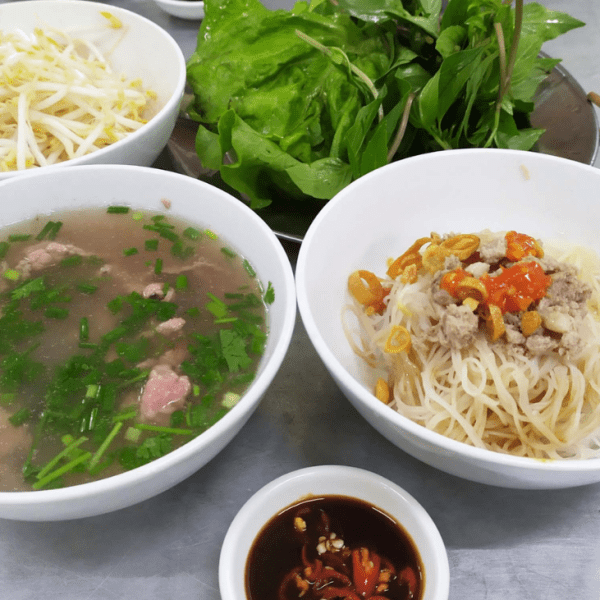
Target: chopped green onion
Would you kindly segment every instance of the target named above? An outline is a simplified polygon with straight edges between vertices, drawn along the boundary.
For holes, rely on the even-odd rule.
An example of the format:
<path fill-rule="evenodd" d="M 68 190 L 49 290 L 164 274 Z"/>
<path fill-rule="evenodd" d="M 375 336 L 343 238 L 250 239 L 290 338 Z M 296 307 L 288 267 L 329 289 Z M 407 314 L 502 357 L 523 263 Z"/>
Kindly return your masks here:
<path fill-rule="evenodd" d="M 130 211 L 129 207 L 125 206 L 118 206 L 114 205 L 116 206 L 109 206 L 107 209 L 107 213 L 110 214 L 126 214 Z"/>
<path fill-rule="evenodd" d="M 61 260 L 60 265 L 63 266 L 77 266 L 83 263 L 83 256 L 79 255 L 76 254 L 65 258 Z"/>
<path fill-rule="evenodd" d="M 44 487 L 49 483 L 64 474 L 72 470 L 78 465 L 87 461 L 92 456 L 92 452 L 85 452 L 85 453 L 74 459 L 68 463 L 52 472 L 42 479 L 39 480 L 32 485 L 32 489 L 40 489 Z"/>
<path fill-rule="evenodd" d="M 179 275 L 176 280 L 175 287 L 178 290 L 186 290 L 188 287 L 188 280 L 187 276 L 183 275 Z"/>
<path fill-rule="evenodd" d="M 191 227 L 187 227 L 183 232 L 183 235 L 189 239 L 192 240 L 198 240 L 201 238 L 202 234 L 200 231 L 195 228 Z"/>
<path fill-rule="evenodd" d="M 189 429 L 176 428 L 170 427 L 159 426 L 148 424 L 139 423 L 132 426 L 136 429 L 143 431 L 149 431 L 169 434 L 180 435 L 192 435 L 194 434 L 193 430 Z"/>
<path fill-rule="evenodd" d="M 128 427 L 124 435 L 124 438 L 128 441 L 134 443 L 138 442 L 142 434 L 142 431 L 133 427 Z"/>
<path fill-rule="evenodd" d="M 93 468 L 99 461 L 102 456 L 106 451 L 111 443 L 118 433 L 123 425 L 123 421 L 119 421 L 114 425 L 112 430 L 104 440 L 96 452 L 93 456 L 88 466 L 88 470 Z"/>
<path fill-rule="evenodd" d="M 159 276 L 162 272 L 163 263 L 162 259 L 158 258 L 155 263 L 154 269 L 154 273 Z"/>
<path fill-rule="evenodd" d="M 226 247 L 222 247 L 221 250 L 222 253 L 226 256 L 230 258 L 233 258 L 237 256 L 237 254 L 232 250 Z"/>
<path fill-rule="evenodd" d="M 27 241 L 32 237 L 31 234 L 13 234 L 8 236 L 10 237 L 8 238 L 9 242 L 16 242 Z"/>
<path fill-rule="evenodd" d="M 83 443 L 89 439 L 85 436 L 82 436 L 76 440 L 71 437 L 64 436 L 62 440 L 68 442 L 65 448 L 46 464 L 37 475 L 38 480 L 42 478 L 54 468 L 64 457 L 69 455 L 72 451 Z"/>
<path fill-rule="evenodd" d="M 69 310 L 67 309 L 56 307 L 49 307 L 45 310 L 44 314 L 47 318 L 58 319 L 66 319 L 69 314 Z"/>
<path fill-rule="evenodd" d="M 4 278 L 11 281 L 15 281 L 19 279 L 20 275 L 21 274 L 17 271 L 13 269 L 7 269 L 3 274 Z"/>
<path fill-rule="evenodd" d="M 10 247 L 9 243 L 5 241 L 1 241 L 3 242 L 0 242 L 0 259 L 3 259 L 6 255 Z"/>
<path fill-rule="evenodd" d="M 79 337 L 80 341 L 87 341 L 89 338 L 89 325 L 88 318 L 86 317 L 82 317 L 80 321 L 80 328 Z"/>
<path fill-rule="evenodd" d="M 129 248 L 123 249 L 123 255 L 126 256 L 132 256 L 138 254 L 138 250 L 136 247 L 133 247 Z"/>
<path fill-rule="evenodd" d="M 149 240 L 145 240 L 145 249 L 148 251 L 155 251 L 158 249 L 159 241 L 158 239 L 147 239 Z"/>
<path fill-rule="evenodd" d="M 224 396 L 221 404 L 226 408 L 230 409 L 238 403 L 241 397 L 239 394 L 232 392 L 227 392 Z"/>
<path fill-rule="evenodd" d="M 113 422 L 117 422 L 127 420 L 133 418 L 137 416 L 137 409 L 134 405 L 130 407 L 128 407 L 121 412 L 116 415 L 112 417 Z"/>
<path fill-rule="evenodd" d="M 99 348 L 99 345 L 95 343 L 83 342 L 79 342 L 78 347 L 82 349 L 88 349 L 95 350 Z"/>
<path fill-rule="evenodd" d="M 243 262 L 243 264 L 244 268 L 250 276 L 251 277 L 255 277 L 256 273 L 251 265 L 247 259 L 246 258 Z"/>
<path fill-rule="evenodd" d="M 98 286 L 92 284 L 84 283 L 80 283 L 76 285 L 76 289 L 81 292 L 87 294 L 91 294 L 98 290 Z"/>

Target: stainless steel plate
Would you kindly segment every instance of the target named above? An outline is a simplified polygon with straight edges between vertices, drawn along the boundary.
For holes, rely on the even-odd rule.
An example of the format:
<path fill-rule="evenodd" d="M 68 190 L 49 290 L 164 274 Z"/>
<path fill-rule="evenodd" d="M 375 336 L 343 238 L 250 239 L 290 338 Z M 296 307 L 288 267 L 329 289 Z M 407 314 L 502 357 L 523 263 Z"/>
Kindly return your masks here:
<path fill-rule="evenodd" d="M 587 93 L 561 65 L 554 68 L 537 92 L 534 111 L 531 117 L 532 126 L 546 130 L 537 145 L 536 151 L 573 160 L 590 165 L 595 162 L 599 144 L 599 127 L 595 109 L 587 99 Z M 206 181 L 239 197 L 238 193 L 227 186 L 222 180 L 219 173 L 203 167 L 196 154 L 194 144 L 197 124 L 183 117 L 178 121 L 167 147 L 155 166 L 171 169 Z M 326 201 L 286 201 L 277 202 L 257 212 L 281 239 L 300 243 L 313 220 Z"/>

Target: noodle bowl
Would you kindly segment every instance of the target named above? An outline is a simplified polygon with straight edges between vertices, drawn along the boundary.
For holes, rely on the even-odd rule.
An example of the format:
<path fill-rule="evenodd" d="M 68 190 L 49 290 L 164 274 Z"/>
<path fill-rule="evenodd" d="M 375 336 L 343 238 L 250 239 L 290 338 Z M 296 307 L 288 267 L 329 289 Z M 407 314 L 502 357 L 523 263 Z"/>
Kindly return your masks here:
<path fill-rule="evenodd" d="M 385 278 L 373 278 L 373 274 L 362 270 L 350 276 L 349 284 L 354 300 L 344 308 L 344 329 L 354 351 L 380 375 L 375 394 L 402 415 L 432 431 L 476 447 L 519 456 L 547 459 L 600 457 L 600 284 L 600 259 L 581 247 L 542 249 L 541 242 L 520 260 L 507 259 L 505 235 L 485 231 L 471 237 L 481 240 L 475 251 L 464 253 L 439 250 L 460 236 L 422 238 L 391 264 Z M 509 304 L 500 309 L 500 297 L 515 296 L 515 279 L 509 281 L 508 292 L 498 295 L 494 290 L 498 274 L 507 274 L 512 265 L 524 265 L 529 290 L 518 306 Z M 465 294 L 444 284 L 446 275 L 461 271 L 471 287 Z M 559 301 L 556 296 L 559 285 L 568 296 Z M 500 240 L 503 255 L 492 256 Z M 540 288 L 532 291 L 531 280 Z"/>

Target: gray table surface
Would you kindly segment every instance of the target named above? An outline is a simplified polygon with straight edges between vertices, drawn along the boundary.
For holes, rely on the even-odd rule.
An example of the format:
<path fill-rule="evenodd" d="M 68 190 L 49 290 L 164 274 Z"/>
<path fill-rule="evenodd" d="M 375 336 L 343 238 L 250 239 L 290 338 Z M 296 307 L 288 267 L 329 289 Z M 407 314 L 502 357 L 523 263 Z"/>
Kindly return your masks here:
<path fill-rule="evenodd" d="M 551 492 L 506 490 L 464 481 L 436 470 L 400 451 L 365 423 L 341 394 L 321 363 L 298 319 L 290 349 L 281 369 L 256 412 L 234 441 L 204 468 L 174 488 L 139 505 L 99 517 L 56 523 L 26 523 L 0 520 L 0 600 L 172 600 L 219 600 L 218 565 L 220 549 L 230 521 L 250 496 L 273 478 L 295 469 L 318 464 L 343 464 L 369 469 L 396 482 L 417 498 L 434 519 L 446 544 L 450 562 L 451 600 L 532 600 L 600 600 L 600 485 Z M 563 65 L 586 90 L 600 91 L 600 3 L 595 0 L 540 0 L 549 8 L 564 11 L 586 22 L 587 26 L 545 45 L 544 51 L 563 60 Z M 188 58 L 194 48 L 199 22 L 181 20 L 162 13 L 151 0 L 113 0 L 108 2 L 140 13 L 171 32 Z M 295 263 L 298 247 L 294 243 L 284 242 L 291 261 Z M 266 0 L 270 8 L 289 7 L 291 0 Z"/>

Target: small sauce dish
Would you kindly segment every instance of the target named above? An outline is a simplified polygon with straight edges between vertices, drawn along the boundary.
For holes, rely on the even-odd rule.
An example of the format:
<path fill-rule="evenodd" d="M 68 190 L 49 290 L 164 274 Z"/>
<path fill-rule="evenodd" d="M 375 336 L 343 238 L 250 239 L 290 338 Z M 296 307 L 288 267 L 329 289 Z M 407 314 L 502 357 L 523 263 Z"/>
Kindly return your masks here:
<path fill-rule="evenodd" d="M 370 471 L 344 466 L 315 466 L 288 473 L 268 484 L 251 497 L 235 517 L 226 535 L 220 555 L 219 572 L 220 593 L 223 600 L 272 600 L 291 597 L 361 599 L 378 598 L 424 600 L 447 600 L 449 592 L 449 564 L 443 540 L 433 521 L 416 499 L 394 483 Z"/>

